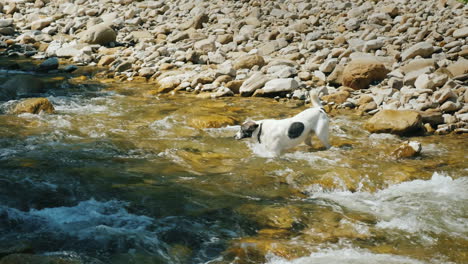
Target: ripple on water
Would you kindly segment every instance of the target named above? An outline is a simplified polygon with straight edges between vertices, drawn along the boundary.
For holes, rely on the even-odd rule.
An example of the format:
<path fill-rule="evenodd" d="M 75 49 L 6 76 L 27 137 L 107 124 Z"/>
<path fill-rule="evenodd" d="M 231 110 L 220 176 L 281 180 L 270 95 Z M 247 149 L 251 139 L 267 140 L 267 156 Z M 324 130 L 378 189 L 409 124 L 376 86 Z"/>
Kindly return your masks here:
<path fill-rule="evenodd" d="M 328 249 L 312 254 L 308 257 L 304 257 L 292 260 L 287 260 L 273 255 L 267 256 L 267 264 L 337 264 L 373 264 L 377 263 L 394 264 L 424 264 L 424 262 L 407 257 L 389 254 L 375 254 L 365 250 L 352 248 L 346 248 L 344 249 Z"/>
<path fill-rule="evenodd" d="M 468 221 L 466 221 L 466 214 L 468 207 L 468 177 L 464 177 L 456 179 L 435 172 L 430 180 L 415 180 L 394 185 L 374 193 L 364 192 L 334 191 L 328 192 L 318 191 L 311 194 L 311 198 L 328 200 L 336 203 L 345 208 L 374 215 L 378 218 L 377 228 L 391 230 L 400 230 L 418 235 L 422 239 L 427 240 L 430 233 L 443 234 L 468 239 Z"/>

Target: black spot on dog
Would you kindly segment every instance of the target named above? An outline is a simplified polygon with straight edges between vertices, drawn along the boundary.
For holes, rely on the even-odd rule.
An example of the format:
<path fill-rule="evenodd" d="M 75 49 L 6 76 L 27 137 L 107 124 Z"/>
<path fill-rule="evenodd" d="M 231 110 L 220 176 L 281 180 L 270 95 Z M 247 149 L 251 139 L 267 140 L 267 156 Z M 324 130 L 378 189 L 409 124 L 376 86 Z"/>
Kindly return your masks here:
<path fill-rule="evenodd" d="M 304 124 L 301 122 L 293 122 L 289 128 L 288 131 L 288 137 L 292 139 L 299 137 L 303 132 L 305 128 Z"/>

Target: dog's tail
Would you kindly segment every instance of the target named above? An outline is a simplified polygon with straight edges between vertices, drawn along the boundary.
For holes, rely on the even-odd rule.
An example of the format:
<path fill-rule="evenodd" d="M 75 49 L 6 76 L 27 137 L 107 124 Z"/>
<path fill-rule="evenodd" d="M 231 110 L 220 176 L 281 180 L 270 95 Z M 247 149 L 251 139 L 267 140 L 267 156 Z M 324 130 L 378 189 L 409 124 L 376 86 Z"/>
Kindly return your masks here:
<path fill-rule="evenodd" d="M 322 105 L 318 96 L 317 92 L 314 90 L 310 90 L 309 94 L 311 103 L 312 108 L 313 107 L 322 108 Z"/>

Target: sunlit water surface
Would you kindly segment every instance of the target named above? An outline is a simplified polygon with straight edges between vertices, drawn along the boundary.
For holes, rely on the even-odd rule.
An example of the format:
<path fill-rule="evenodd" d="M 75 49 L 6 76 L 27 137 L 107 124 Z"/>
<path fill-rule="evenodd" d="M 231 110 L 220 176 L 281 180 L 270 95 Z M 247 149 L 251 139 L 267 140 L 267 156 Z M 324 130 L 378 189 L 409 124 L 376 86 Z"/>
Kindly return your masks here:
<path fill-rule="evenodd" d="M 198 117 L 217 115 L 233 117 L 238 123 L 246 119 L 283 118 L 296 114 L 307 107 L 260 98 L 199 99 L 192 95 L 156 96 L 146 92 L 152 88 L 144 85 L 69 85 L 65 82 L 44 95 L 55 105 L 56 113 L 51 115 L 0 115 L 0 248 L 14 244 L 27 243 L 35 254 L 73 254 L 97 259 L 105 263 L 293 263 L 466 263 L 468 259 L 468 191 L 466 135 L 435 136 L 412 138 L 423 143 L 422 156 L 412 159 L 396 160 L 389 154 L 406 139 L 386 134 L 372 135 L 362 129 L 363 118 L 352 114 L 332 116 L 331 132 L 332 149 L 323 150 L 317 140 L 314 147 L 300 146 L 275 159 L 263 154 L 262 147 L 255 143 L 232 139 L 239 126 L 232 125 L 221 128 L 196 129 L 191 125 Z M 15 102 L 1 102 L 3 110 Z"/>

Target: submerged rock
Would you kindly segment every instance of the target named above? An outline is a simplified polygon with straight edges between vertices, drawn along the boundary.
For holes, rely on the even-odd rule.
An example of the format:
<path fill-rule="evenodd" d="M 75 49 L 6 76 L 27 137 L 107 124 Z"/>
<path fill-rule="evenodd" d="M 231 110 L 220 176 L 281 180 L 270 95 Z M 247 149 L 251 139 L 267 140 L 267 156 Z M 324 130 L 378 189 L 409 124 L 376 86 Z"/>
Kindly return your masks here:
<path fill-rule="evenodd" d="M 376 114 L 365 123 L 364 128 L 370 132 L 375 133 L 389 133 L 401 135 L 406 135 L 421 132 L 423 127 L 422 122 L 422 117 L 418 112 L 410 110 L 382 110 Z"/>
<path fill-rule="evenodd" d="M 23 100 L 18 103 L 11 112 L 13 114 L 20 114 L 24 113 L 39 114 L 43 112 L 46 113 L 50 114 L 54 113 L 55 110 L 53 106 L 47 98 L 29 98 L 24 100 Z"/>
<path fill-rule="evenodd" d="M 0 88 L 0 100 L 8 100 L 15 99 L 19 97 L 22 97 L 34 95 L 44 92 L 45 87 L 43 83 L 40 79 L 30 76 L 19 76 L 19 75 L 10 79 L 3 84 Z"/>
<path fill-rule="evenodd" d="M 189 122 L 189 125 L 195 128 L 201 129 L 208 128 L 218 128 L 222 127 L 235 125 L 239 123 L 239 122 L 240 121 L 233 117 L 221 115 L 214 114 L 212 115 L 196 116 L 191 118 Z"/>

